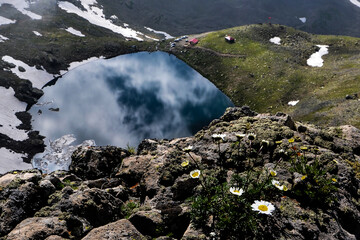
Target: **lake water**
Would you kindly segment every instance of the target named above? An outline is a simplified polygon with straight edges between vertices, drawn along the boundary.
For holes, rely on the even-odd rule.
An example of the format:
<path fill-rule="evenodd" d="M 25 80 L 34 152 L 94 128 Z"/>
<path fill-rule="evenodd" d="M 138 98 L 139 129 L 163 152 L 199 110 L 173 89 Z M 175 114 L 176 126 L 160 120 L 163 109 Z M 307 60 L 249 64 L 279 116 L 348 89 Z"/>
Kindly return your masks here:
<path fill-rule="evenodd" d="M 38 103 L 53 102 L 42 106 L 34 105 L 30 111 L 33 116 L 33 127 L 48 139 L 53 140 L 67 134 L 74 134 L 78 144 L 87 139 L 94 139 L 97 145 L 113 145 L 124 147 L 128 145 L 136 147 L 145 138 L 170 138 L 189 136 L 195 133 L 214 119 L 222 115 L 227 107 L 233 106 L 232 102 L 210 82 L 183 62 L 172 55 L 162 52 L 149 53 L 143 52 L 134 54 L 125 55 L 106 60 L 102 59 L 79 67 L 69 72 L 57 81 L 56 85 L 44 88 L 44 95 Z M 59 111 L 48 110 L 52 108 Z"/>

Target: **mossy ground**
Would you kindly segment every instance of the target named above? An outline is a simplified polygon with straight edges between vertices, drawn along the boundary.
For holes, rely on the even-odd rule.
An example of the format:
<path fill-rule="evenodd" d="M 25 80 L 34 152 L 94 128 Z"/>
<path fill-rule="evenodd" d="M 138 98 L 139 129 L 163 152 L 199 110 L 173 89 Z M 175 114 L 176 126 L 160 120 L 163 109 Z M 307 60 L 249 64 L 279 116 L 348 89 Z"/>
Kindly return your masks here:
<path fill-rule="evenodd" d="M 313 35 L 290 28 L 277 25 L 262 24 L 238 27 L 210 33 L 200 37 L 200 41 L 196 47 L 184 48 L 179 47 L 171 52 L 186 62 L 210 80 L 232 100 L 236 106 L 247 105 L 259 112 L 273 112 L 282 111 L 292 114 L 297 120 L 310 121 L 314 123 L 325 125 L 351 124 L 360 127 L 360 114 L 358 100 L 346 100 L 344 96 L 360 93 L 360 39 L 350 37 Z M 323 56 L 324 62 L 323 67 L 309 67 L 306 62 L 310 55 L 317 51 L 320 44 L 329 46 L 329 54 Z M 275 45 L 268 40 L 276 36 L 281 37 L 281 45 Z M 236 42 L 232 44 L 227 43 L 223 38 L 228 34 L 235 38 Z M 296 106 L 290 106 L 286 103 L 293 100 L 301 100 Z M 223 56 L 223 54 L 231 54 L 235 56 Z M 208 51 L 206 49 L 214 50 L 216 53 Z"/>

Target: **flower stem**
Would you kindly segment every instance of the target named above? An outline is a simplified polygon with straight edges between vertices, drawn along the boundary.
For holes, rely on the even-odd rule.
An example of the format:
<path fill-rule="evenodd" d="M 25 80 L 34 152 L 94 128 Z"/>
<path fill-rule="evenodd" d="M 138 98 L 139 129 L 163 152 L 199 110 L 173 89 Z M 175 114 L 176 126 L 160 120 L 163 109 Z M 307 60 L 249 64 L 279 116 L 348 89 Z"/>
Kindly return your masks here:
<path fill-rule="evenodd" d="M 200 166 L 196 160 L 194 159 L 190 153 L 189 151 L 188 153 L 189 155 L 194 162 L 198 169 L 201 170 Z"/>

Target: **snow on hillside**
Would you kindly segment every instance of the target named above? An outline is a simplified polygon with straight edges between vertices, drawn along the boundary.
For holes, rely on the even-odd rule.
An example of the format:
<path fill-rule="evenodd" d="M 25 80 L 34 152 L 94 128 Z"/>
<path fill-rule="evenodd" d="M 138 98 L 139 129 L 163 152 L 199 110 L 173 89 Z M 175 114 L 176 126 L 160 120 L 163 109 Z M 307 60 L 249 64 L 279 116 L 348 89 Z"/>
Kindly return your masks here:
<path fill-rule="evenodd" d="M 44 70 L 39 70 L 35 68 L 37 67 L 31 67 L 25 63 L 19 60 L 14 59 L 10 56 L 5 56 L 1 58 L 4 61 L 15 64 L 16 66 L 15 68 L 11 68 L 12 73 L 16 74 L 19 78 L 26 79 L 27 79 L 32 82 L 33 86 L 39 89 L 40 89 L 48 82 L 53 79 L 55 77 Z M 25 72 L 20 71 L 19 67 L 25 68 Z"/>
<path fill-rule="evenodd" d="M 360 7 L 360 1 L 358 0 L 350 0 L 350 2 L 359 7 Z"/>
<path fill-rule="evenodd" d="M 306 23 L 307 19 L 306 17 L 302 17 L 298 19 L 300 20 L 300 21 L 304 23 Z"/>
<path fill-rule="evenodd" d="M 7 18 L 0 16 L 0 25 L 12 24 L 16 22 L 16 20 L 11 20 Z"/>
<path fill-rule="evenodd" d="M 80 32 L 82 31 L 79 31 L 71 27 L 68 27 L 70 28 L 65 29 L 66 31 L 74 35 L 82 37 L 85 37 L 85 35 Z"/>
<path fill-rule="evenodd" d="M 174 37 L 167 33 L 163 31 L 157 31 L 148 27 L 143 27 L 146 29 L 150 31 L 155 33 L 164 35 L 165 37 L 165 39 L 170 39 L 174 38 Z"/>
<path fill-rule="evenodd" d="M 1 163 L 0 166 L 0 174 L 3 174 L 7 172 L 11 169 L 22 170 L 31 169 L 33 165 L 23 162 L 22 157 L 28 157 L 24 154 L 21 154 L 13 152 L 5 148 L 0 148 Z"/>
<path fill-rule="evenodd" d="M 288 105 L 293 106 L 294 106 L 300 101 L 298 100 L 293 100 L 295 101 L 290 101 L 289 100 Z"/>
<path fill-rule="evenodd" d="M 42 36 L 42 34 L 36 31 L 33 31 L 33 33 L 37 36 Z"/>
<path fill-rule="evenodd" d="M 144 35 L 139 32 L 129 28 L 120 27 L 120 26 L 113 24 L 111 19 L 106 19 L 102 9 L 96 6 L 98 1 L 94 0 L 79 0 L 84 8 L 85 10 L 80 9 L 72 3 L 65 1 L 59 1 L 58 4 L 59 8 L 69 13 L 73 13 L 87 20 L 91 23 L 98 26 L 106 28 L 116 33 L 123 35 L 125 37 L 134 38 L 140 41 L 144 40 L 137 35 Z"/>
<path fill-rule="evenodd" d="M 15 93 L 12 88 L 7 89 L 4 87 L 0 87 L 0 94 L 1 98 L 0 105 L 1 112 L 0 117 L 0 133 L 4 134 L 13 139 L 17 141 L 22 141 L 27 139 L 28 137 L 27 133 L 23 130 L 15 128 L 22 123 L 16 116 L 15 113 L 18 112 L 25 111 L 27 104 L 18 100 L 14 95 Z"/>
<path fill-rule="evenodd" d="M 0 35 L 0 42 L 4 42 L 5 41 L 10 39 L 2 35 Z"/>
<path fill-rule="evenodd" d="M 269 40 L 269 41 L 277 45 L 280 45 L 281 43 L 280 44 L 281 40 L 279 37 L 274 37 Z"/>
<path fill-rule="evenodd" d="M 316 67 L 322 67 L 323 65 L 324 59 L 323 61 L 322 56 L 328 54 L 328 45 L 317 45 L 320 49 L 319 51 L 311 55 L 309 59 L 308 58 L 307 63 L 309 66 Z"/>
<path fill-rule="evenodd" d="M 29 7 L 33 2 L 34 1 L 16 0 L 0 0 L 0 6 L 3 4 L 9 4 L 11 5 L 23 14 L 28 16 L 34 20 L 38 20 L 42 19 L 42 16 L 39 15 L 27 10 Z"/>

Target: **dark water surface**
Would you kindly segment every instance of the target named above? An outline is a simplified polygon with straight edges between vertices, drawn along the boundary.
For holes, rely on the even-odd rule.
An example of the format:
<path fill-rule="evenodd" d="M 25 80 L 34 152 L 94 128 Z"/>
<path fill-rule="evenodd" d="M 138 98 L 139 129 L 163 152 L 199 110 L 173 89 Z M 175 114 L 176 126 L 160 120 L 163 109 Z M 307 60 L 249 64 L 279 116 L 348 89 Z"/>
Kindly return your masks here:
<path fill-rule="evenodd" d="M 87 139 L 94 139 L 97 145 L 137 146 L 139 142 L 145 138 L 171 138 L 188 136 L 195 133 L 214 119 L 222 115 L 227 107 L 233 106 L 232 102 L 210 82 L 183 62 L 175 57 L 163 52 L 148 53 L 144 52 L 126 55 L 106 60 L 102 59 L 79 67 L 69 72 L 53 86 L 44 88 L 44 95 L 38 103 L 54 101 L 53 103 L 41 106 L 34 106 L 30 111 L 33 116 L 33 127 L 48 139 L 53 140 L 67 134 L 74 134 L 78 144 Z M 49 108 L 59 108 L 59 111 L 50 111 Z M 42 113 L 38 114 L 39 109 Z"/>

